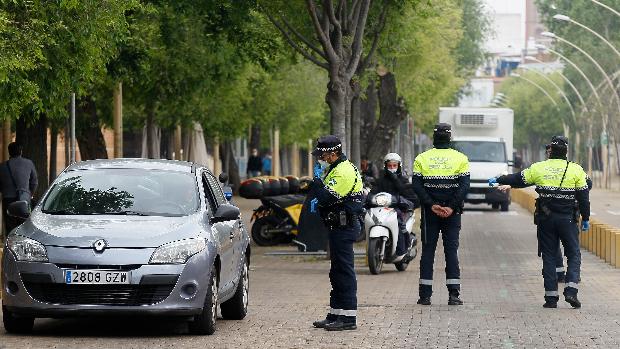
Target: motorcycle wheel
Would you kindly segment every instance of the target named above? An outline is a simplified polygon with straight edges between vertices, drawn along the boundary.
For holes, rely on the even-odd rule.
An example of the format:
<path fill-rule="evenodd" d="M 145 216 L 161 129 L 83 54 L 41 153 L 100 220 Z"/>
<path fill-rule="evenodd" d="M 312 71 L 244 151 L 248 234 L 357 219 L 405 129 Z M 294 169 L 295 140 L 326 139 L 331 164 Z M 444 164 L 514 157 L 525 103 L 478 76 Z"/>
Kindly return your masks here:
<path fill-rule="evenodd" d="M 279 221 L 277 217 L 271 216 L 266 216 L 257 219 L 253 224 L 251 230 L 252 238 L 258 246 L 273 246 L 279 244 L 284 238 L 283 234 L 279 233 L 275 233 L 275 234 L 267 232 L 268 229 L 272 229 L 277 227 Z"/>
<path fill-rule="evenodd" d="M 367 253 L 368 259 L 368 263 L 371 274 L 377 275 L 381 272 L 383 265 L 383 260 L 380 255 L 382 246 L 382 238 L 371 238 L 368 243 L 368 249 Z"/>

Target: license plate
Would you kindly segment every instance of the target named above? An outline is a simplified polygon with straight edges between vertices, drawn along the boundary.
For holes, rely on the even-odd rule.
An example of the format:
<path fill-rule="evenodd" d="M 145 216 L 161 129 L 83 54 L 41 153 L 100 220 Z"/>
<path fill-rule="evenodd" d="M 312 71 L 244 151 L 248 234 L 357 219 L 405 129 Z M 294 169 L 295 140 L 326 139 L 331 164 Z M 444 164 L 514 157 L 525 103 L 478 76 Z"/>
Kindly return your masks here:
<path fill-rule="evenodd" d="M 65 283 L 68 284 L 130 284 L 130 272 L 120 271 L 98 270 L 65 270 Z"/>
<path fill-rule="evenodd" d="M 485 199 L 485 194 L 467 194 L 467 199 Z"/>

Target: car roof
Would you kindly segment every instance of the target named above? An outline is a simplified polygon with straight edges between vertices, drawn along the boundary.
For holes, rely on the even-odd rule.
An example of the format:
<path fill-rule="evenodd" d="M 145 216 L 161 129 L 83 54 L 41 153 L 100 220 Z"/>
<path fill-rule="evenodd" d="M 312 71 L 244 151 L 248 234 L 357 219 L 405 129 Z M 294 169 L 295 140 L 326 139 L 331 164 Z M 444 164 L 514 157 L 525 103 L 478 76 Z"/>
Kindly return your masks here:
<path fill-rule="evenodd" d="M 164 170 L 189 173 L 195 172 L 196 168 L 201 166 L 191 162 L 175 160 L 155 159 L 133 158 L 118 158 L 114 159 L 103 159 L 82 161 L 69 165 L 65 171 L 84 170 L 109 169 L 135 169 L 158 170 Z"/>

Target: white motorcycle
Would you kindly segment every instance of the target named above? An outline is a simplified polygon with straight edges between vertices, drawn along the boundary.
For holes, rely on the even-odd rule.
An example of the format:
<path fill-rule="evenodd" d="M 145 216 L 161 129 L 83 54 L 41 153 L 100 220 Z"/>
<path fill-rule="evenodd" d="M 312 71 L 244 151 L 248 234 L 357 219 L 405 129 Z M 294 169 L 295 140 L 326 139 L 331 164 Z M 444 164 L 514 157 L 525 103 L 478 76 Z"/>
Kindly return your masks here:
<path fill-rule="evenodd" d="M 399 237 L 399 232 L 397 212 L 395 207 L 404 202 L 397 202 L 395 196 L 385 192 L 381 192 L 369 197 L 367 201 L 368 210 L 365 216 L 365 230 L 367 238 L 367 256 L 369 268 L 371 273 L 376 275 L 380 273 L 384 263 L 388 263 L 395 264 L 397 271 L 405 271 L 410 263 L 417 255 L 417 240 L 413 230 L 415 219 L 414 213 L 410 211 L 410 215 L 406 221 L 406 230 L 410 236 L 410 245 L 408 250 L 404 256 L 396 256 L 396 249 Z"/>

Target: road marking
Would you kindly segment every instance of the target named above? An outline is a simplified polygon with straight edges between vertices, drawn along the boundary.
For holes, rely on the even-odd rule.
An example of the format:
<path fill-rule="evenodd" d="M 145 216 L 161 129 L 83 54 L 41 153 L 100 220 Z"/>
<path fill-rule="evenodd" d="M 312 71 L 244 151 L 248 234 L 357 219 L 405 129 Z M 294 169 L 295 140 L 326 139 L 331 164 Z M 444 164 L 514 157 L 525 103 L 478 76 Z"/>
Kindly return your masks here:
<path fill-rule="evenodd" d="M 598 215 L 594 212 L 590 212 L 591 217 L 592 216 L 595 216 Z"/>
<path fill-rule="evenodd" d="M 607 210 L 607 212 L 611 214 L 616 216 L 620 215 L 620 211 L 613 211 Z M 592 216 L 592 213 L 591 214 Z"/>
<path fill-rule="evenodd" d="M 509 211 L 505 212 L 500 212 L 500 215 L 508 215 L 513 216 L 517 216 L 520 214 L 516 211 Z"/>
<path fill-rule="evenodd" d="M 468 215 L 481 215 L 484 213 L 481 211 L 465 211 L 464 213 Z"/>

